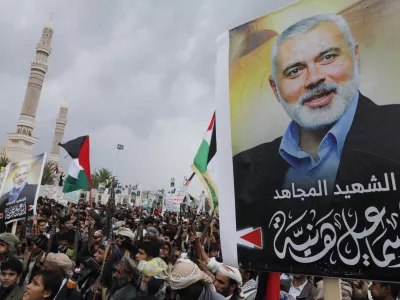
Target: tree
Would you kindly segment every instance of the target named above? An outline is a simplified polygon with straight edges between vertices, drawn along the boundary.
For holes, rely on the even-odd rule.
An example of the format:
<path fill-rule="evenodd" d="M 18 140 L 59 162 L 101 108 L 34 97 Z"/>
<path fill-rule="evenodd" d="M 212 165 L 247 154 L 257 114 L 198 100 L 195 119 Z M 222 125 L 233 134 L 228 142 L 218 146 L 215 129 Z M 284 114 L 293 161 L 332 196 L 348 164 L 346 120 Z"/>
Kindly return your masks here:
<path fill-rule="evenodd" d="M 54 180 L 56 177 L 56 172 L 57 164 L 54 162 L 46 162 L 45 167 L 44 165 L 42 180 L 41 185 L 54 185 Z"/>
<path fill-rule="evenodd" d="M 104 183 L 105 183 L 107 179 L 111 182 L 112 176 L 113 178 L 112 173 L 109 169 L 105 168 L 102 168 L 98 170 L 95 170 L 94 174 L 91 175 L 93 188 L 98 188 L 99 184 Z"/>
<path fill-rule="evenodd" d="M 8 157 L 4 156 L 0 156 L 0 167 L 2 167 L 8 165 L 10 163 L 10 159 Z"/>

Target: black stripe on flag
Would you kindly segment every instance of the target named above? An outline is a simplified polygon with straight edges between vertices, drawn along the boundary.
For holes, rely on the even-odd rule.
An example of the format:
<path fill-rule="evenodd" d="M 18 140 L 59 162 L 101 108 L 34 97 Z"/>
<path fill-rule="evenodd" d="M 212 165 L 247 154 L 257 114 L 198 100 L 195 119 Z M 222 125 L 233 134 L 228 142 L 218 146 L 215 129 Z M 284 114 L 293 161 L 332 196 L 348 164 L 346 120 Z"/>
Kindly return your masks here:
<path fill-rule="evenodd" d="M 75 139 L 69 141 L 63 144 L 59 143 L 59 145 L 65 149 L 66 151 L 71 157 L 73 159 L 79 158 L 79 154 L 82 146 L 87 137 L 88 136 L 82 136 Z"/>
<path fill-rule="evenodd" d="M 210 162 L 215 155 L 217 151 L 216 133 L 216 115 L 214 111 L 214 123 L 212 135 L 210 143 L 209 151 L 208 156 L 207 164 Z"/>

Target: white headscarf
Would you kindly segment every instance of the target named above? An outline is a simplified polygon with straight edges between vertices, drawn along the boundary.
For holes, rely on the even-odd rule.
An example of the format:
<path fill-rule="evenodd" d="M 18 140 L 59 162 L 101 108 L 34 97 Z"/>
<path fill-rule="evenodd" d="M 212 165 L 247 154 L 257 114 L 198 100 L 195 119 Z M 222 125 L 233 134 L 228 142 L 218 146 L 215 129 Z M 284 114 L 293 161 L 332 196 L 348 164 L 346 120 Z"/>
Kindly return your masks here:
<path fill-rule="evenodd" d="M 217 272 L 233 280 L 237 283 L 239 287 L 242 286 L 242 278 L 239 269 L 223 264 L 221 264 L 218 268 Z"/>

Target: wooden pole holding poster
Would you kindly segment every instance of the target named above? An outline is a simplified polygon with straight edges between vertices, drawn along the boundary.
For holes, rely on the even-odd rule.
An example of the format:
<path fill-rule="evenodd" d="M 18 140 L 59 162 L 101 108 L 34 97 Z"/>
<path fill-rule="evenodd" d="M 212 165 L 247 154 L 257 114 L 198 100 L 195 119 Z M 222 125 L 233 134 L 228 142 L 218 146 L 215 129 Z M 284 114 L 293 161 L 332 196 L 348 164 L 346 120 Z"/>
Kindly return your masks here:
<path fill-rule="evenodd" d="M 15 235 L 16 233 L 17 225 L 17 221 L 14 221 L 12 227 L 11 233 Z"/>
<path fill-rule="evenodd" d="M 324 300 L 342 300 L 341 285 L 341 279 L 331 278 L 324 278 L 323 281 L 324 296 Z"/>

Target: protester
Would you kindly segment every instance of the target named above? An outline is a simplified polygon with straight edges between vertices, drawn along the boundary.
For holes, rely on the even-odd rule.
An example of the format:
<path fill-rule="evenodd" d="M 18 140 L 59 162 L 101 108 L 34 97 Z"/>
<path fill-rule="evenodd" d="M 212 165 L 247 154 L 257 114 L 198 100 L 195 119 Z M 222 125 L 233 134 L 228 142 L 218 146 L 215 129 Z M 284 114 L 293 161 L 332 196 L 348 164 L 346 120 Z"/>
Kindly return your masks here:
<path fill-rule="evenodd" d="M 306 275 L 303 275 L 293 274 L 293 279 L 290 283 L 290 287 L 289 288 L 288 293 L 295 298 L 298 297 L 303 297 L 307 300 L 314 300 L 318 293 L 316 288 L 308 279 Z"/>
<path fill-rule="evenodd" d="M 134 254 L 135 247 L 134 249 L 133 242 L 135 237 L 133 232 L 128 228 L 120 227 L 116 234 L 116 242 L 121 251 L 121 255 L 125 257 L 134 258 Z"/>
<path fill-rule="evenodd" d="M 14 234 L 9 233 L 5 232 L 5 233 L 0 234 L 0 263 L 2 263 L 6 261 L 11 257 L 16 257 L 18 256 L 17 249 L 19 242 L 19 238 Z"/>
<path fill-rule="evenodd" d="M 218 293 L 222 295 L 227 299 L 236 300 L 243 298 L 243 295 L 241 291 L 242 279 L 240 272 L 237 268 L 221 264 L 218 268 L 215 278 L 214 285 Z"/>
<path fill-rule="evenodd" d="M 27 287 L 23 295 L 22 300 L 53 300 L 56 296 L 60 288 L 62 281 L 61 276 L 57 273 L 53 271 L 47 270 L 41 270 L 38 274 L 34 276 L 31 282 Z"/>
<path fill-rule="evenodd" d="M 198 266 L 192 262 L 187 260 L 179 260 L 172 269 L 172 271 L 168 280 L 172 290 L 179 296 L 179 300 L 220 300 L 225 299 L 223 296 L 215 292 L 215 287 L 214 287 L 212 279 L 198 268 Z"/>
<path fill-rule="evenodd" d="M 21 263 L 18 259 L 14 258 L 10 258 L 10 259 L 1 264 L 0 283 L 1 283 L 0 292 L 0 299 L 11 300 L 18 300 L 22 298 L 24 292 L 18 284 L 18 279 L 22 272 L 23 267 Z"/>
<path fill-rule="evenodd" d="M 63 279 L 71 277 L 73 275 L 73 271 L 75 267 L 75 263 L 71 260 L 69 258 L 66 254 L 60 253 L 48 253 L 48 256 L 44 255 L 41 260 L 42 265 L 41 269 L 44 270 L 50 270 L 55 272 L 59 274 Z"/>
<path fill-rule="evenodd" d="M 136 282 L 139 276 L 139 274 L 134 261 L 126 256 L 121 259 L 121 260 L 117 266 L 115 273 L 113 275 L 111 294 L 110 300 L 130 300 L 136 298 Z"/>
<path fill-rule="evenodd" d="M 24 271 L 21 277 L 21 280 L 23 280 L 22 289 L 25 290 L 25 289 L 31 280 L 31 276 L 36 265 L 39 265 L 40 261 L 40 260 L 47 249 L 49 241 L 45 235 L 41 235 L 34 238 L 33 237 L 32 244 L 32 249 L 30 253 L 29 254 Z"/>
<path fill-rule="evenodd" d="M 382 282 L 372 281 L 370 288 L 371 294 L 373 300 L 397 300 L 399 295 L 399 288 L 398 284 L 390 283 L 386 283 Z"/>
<path fill-rule="evenodd" d="M 242 277 L 242 282 L 243 284 L 241 288 L 242 289 L 243 297 L 246 300 L 254 300 L 256 296 L 257 286 L 258 285 L 255 279 L 256 278 L 256 274 L 255 272 L 251 270 L 239 269 L 240 273 Z"/>

